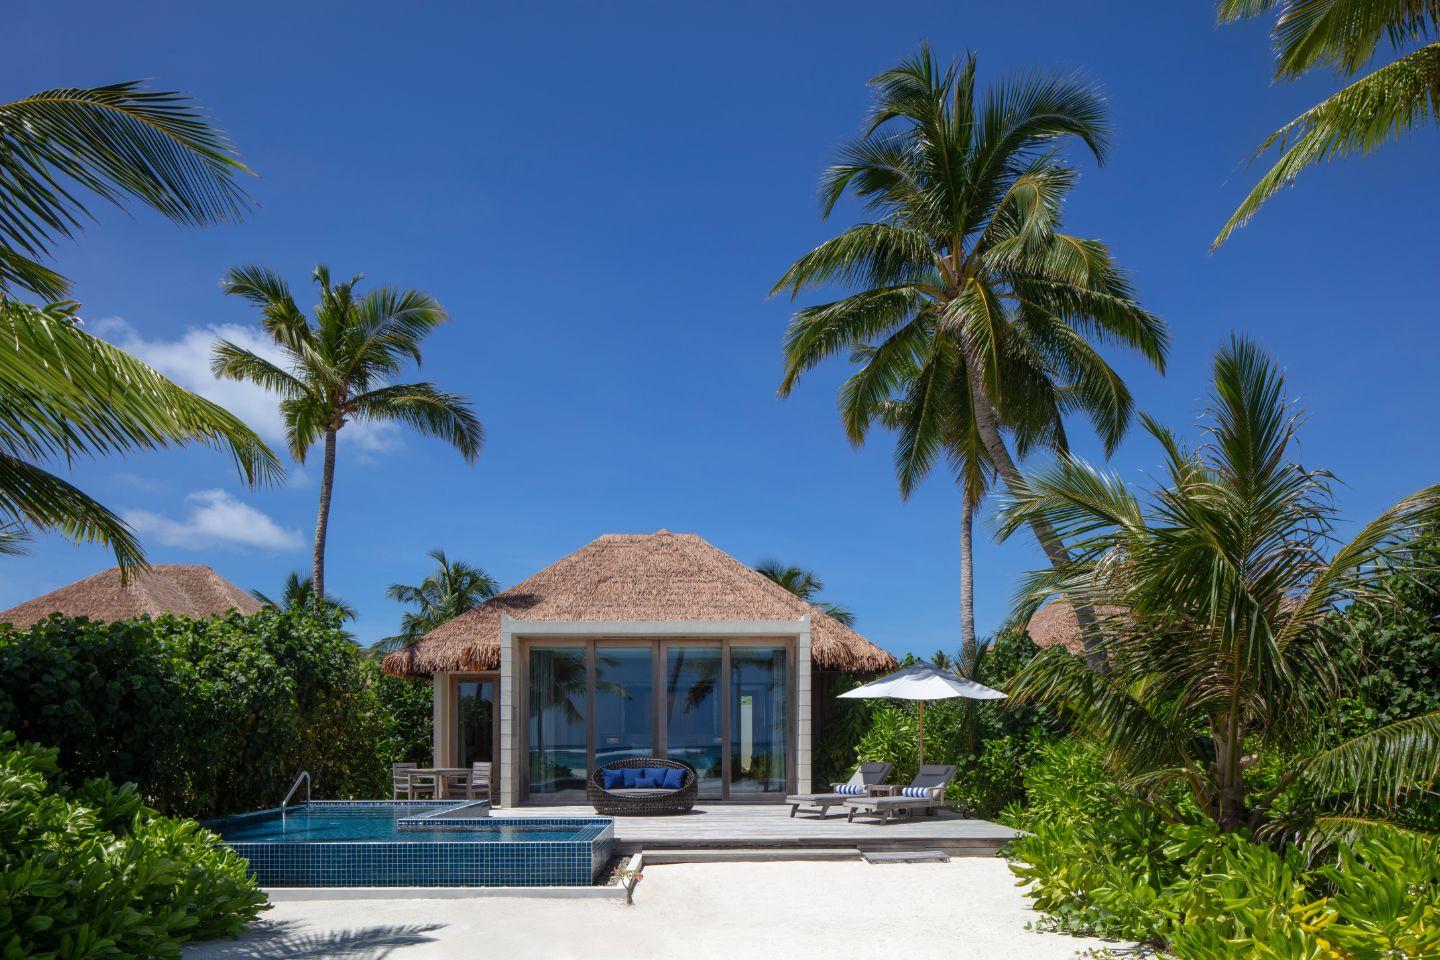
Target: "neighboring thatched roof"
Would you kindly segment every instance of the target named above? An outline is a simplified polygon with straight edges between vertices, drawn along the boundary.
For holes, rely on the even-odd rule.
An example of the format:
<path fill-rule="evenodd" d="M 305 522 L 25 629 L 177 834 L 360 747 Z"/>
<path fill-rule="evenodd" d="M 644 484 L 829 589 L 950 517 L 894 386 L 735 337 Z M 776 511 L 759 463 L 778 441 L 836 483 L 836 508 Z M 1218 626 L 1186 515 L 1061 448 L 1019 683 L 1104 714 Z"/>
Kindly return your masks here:
<path fill-rule="evenodd" d="M 154 565 L 145 570 L 132 572 L 122 587 L 118 568 L 111 568 L 13 607 L 0 613 L 0 621 L 24 629 L 54 613 L 105 621 L 123 620 L 169 613 L 198 618 L 234 610 L 246 615 L 258 612 L 262 606 L 252 595 L 215 573 L 210 567 L 202 565 Z"/>
<path fill-rule="evenodd" d="M 1051 600 L 1036 613 L 1027 624 L 1027 631 L 1034 644 L 1043 648 L 1060 645 L 1077 654 L 1084 654 L 1084 647 L 1078 621 L 1071 606 L 1062 600 Z M 1102 631 L 1108 630 L 1111 634 L 1116 633 L 1123 624 L 1122 616 L 1127 612 L 1126 606 L 1100 605 L 1095 608 Z M 1279 606 L 1282 615 L 1293 611 L 1299 604 L 1299 597 L 1282 597 Z"/>
<path fill-rule="evenodd" d="M 382 668 L 391 675 L 420 677 L 439 672 L 495 669 L 499 662 L 500 616 L 533 621 L 683 621 L 794 620 L 811 615 L 812 660 L 818 667 L 856 672 L 874 672 L 896 668 L 896 659 L 870 641 L 693 534 L 673 534 L 663 530 L 653 535 L 605 535 L 470 611 L 431 631 L 411 646 L 386 656 Z"/>
<path fill-rule="evenodd" d="M 1078 621 L 1072 607 L 1064 601 L 1052 600 L 1040 609 L 1028 622 L 1027 631 L 1032 641 L 1039 647 L 1063 646 L 1073 653 L 1084 654 L 1084 645 Z M 1096 612 L 1101 621 L 1123 612 L 1124 608 L 1115 606 L 1100 606 Z"/>

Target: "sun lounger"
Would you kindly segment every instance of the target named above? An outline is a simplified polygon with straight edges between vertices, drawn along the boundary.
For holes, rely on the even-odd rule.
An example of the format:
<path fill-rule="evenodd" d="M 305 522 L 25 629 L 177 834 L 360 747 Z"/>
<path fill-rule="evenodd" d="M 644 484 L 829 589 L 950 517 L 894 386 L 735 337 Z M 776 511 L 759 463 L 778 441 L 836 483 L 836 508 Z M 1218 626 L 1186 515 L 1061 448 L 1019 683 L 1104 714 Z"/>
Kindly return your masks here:
<path fill-rule="evenodd" d="M 801 806 L 817 807 L 822 818 L 827 816 L 829 807 L 843 804 L 846 800 L 867 794 L 870 788 L 884 783 L 893 765 L 886 762 L 867 762 L 860 765 L 847 782 L 832 784 L 832 792 L 790 795 L 785 802 L 791 805 L 790 817 L 794 817 Z"/>
<path fill-rule="evenodd" d="M 898 795 L 853 797 L 843 801 L 848 811 L 848 820 L 852 822 L 857 813 L 881 817 L 887 823 L 893 815 L 921 810 L 931 813 L 944 803 L 945 790 L 956 774 L 956 765 L 921 765 L 919 772 L 910 785 L 900 789 Z"/>

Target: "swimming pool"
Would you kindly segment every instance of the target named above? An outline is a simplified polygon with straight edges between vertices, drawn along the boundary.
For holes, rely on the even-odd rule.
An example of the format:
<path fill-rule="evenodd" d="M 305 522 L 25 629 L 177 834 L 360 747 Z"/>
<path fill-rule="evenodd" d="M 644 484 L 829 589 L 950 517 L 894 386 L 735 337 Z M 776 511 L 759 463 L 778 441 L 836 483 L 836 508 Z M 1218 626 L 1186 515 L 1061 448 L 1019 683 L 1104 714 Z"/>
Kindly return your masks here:
<path fill-rule="evenodd" d="M 572 818 L 488 817 L 488 810 L 472 803 L 436 803 L 432 801 L 316 801 L 285 808 L 220 818 L 204 824 L 249 861 L 252 874 L 262 886 L 538 886 L 591 884 L 609 861 L 613 845 L 613 820 L 598 817 Z"/>

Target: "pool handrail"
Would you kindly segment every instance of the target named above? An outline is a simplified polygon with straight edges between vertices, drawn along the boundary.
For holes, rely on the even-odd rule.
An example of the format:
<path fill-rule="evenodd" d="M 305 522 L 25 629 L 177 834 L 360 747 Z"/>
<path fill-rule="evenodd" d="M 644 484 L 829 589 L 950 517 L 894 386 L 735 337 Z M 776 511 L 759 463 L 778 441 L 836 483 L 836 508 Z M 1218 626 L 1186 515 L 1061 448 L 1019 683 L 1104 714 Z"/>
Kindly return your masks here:
<path fill-rule="evenodd" d="M 306 785 L 306 803 L 311 803 L 311 774 L 307 771 L 302 771 L 292 785 L 282 801 L 280 808 L 281 815 L 283 821 L 285 814 L 285 809 L 288 804 L 303 780 Z"/>

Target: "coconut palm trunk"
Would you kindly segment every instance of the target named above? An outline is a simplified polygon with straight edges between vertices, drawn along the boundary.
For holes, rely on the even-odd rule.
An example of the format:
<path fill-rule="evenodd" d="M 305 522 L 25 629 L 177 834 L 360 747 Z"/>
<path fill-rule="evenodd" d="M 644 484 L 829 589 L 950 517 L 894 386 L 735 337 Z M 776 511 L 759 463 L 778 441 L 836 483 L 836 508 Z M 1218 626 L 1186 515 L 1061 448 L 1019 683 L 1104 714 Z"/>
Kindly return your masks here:
<path fill-rule="evenodd" d="M 973 528 L 975 506 L 971 494 L 968 490 L 963 494 L 962 509 L 960 574 L 961 628 L 961 653 L 963 663 L 968 666 L 974 662 L 977 652 L 974 610 Z"/>
<path fill-rule="evenodd" d="M 983 386 L 982 377 L 970 377 L 974 420 L 977 430 L 997 472 L 1013 496 L 1019 497 L 1026 489 L 1025 481 L 1007 448 L 1000 430 L 999 419 Z M 1098 623 L 1092 605 L 1075 601 L 1072 605 L 1082 635 L 1087 663 L 1094 670 L 1104 673 L 1107 664 Z M 1058 534 L 1048 520 L 1037 512 L 1028 516 L 1029 525 L 1052 567 L 1058 570 L 1069 564 L 1071 558 Z M 982 370 L 983 366 L 970 349 L 966 349 L 966 360 L 972 370 Z"/>
<path fill-rule="evenodd" d="M 337 431 L 329 428 L 325 434 L 325 448 L 314 542 L 313 565 L 312 577 L 316 599 L 325 598 L 324 566 L 329 516 L 332 496 L 335 467 Z"/>

